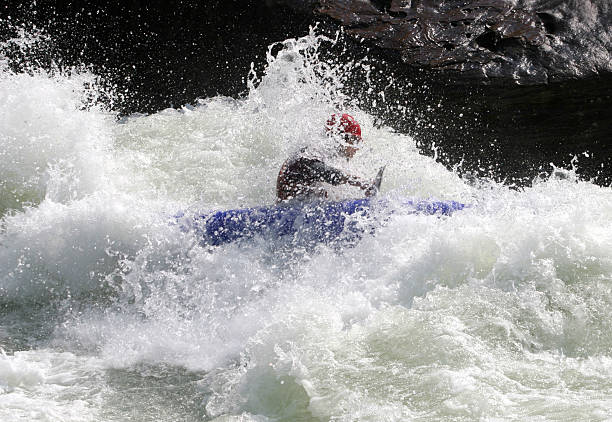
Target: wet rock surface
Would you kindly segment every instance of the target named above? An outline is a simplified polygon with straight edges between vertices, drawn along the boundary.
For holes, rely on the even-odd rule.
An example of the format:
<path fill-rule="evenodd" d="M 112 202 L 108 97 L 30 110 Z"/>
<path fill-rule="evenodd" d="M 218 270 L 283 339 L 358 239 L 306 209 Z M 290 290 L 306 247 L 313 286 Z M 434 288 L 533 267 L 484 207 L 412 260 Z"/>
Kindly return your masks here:
<path fill-rule="evenodd" d="M 456 76 L 459 81 L 476 80 L 480 83 L 506 83 L 510 81 L 521 84 L 538 84 L 578 78 L 592 77 L 602 73 L 612 72 L 612 58 L 610 47 L 612 36 L 612 7 L 609 2 L 594 2 L 586 0 L 579 4 L 569 1 L 550 0 L 546 1 L 467 0 L 322 0 L 314 12 L 332 18 L 339 22 L 351 36 L 369 41 L 372 45 L 392 52 L 406 65 L 440 70 Z"/>

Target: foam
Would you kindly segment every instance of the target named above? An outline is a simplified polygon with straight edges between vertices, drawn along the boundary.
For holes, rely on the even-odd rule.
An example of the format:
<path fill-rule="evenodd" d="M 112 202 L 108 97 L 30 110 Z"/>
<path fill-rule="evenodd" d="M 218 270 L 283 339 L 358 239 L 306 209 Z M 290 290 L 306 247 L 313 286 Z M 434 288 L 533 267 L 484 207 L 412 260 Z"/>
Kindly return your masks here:
<path fill-rule="evenodd" d="M 95 358 L 80 358 L 70 353 L 60 353 L 44 350 L 17 352 L 13 355 L 0 357 L 0 419 L 15 421 L 23 420 L 38 421 L 82 421 L 97 418 L 101 383 L 100 367 Z"/>
<path fill-rule="evenodd" d="M 4 73 L 0 79 L 0 137 L 3 147 L 0 153 L 0 212 L 4 213 L 8 209 L 22 209 L 24 203 L 36 205 L 46 198 L 62 202 L 83 197 L 108 185 L 107 172 L 110 124 L 112 116 L 95 108 L 83 110 L 82 97 L 85 83 L 92 83 L 92 75 L 84 73 L 67 76 L 51 76 L 42 71 L 32 74 L 20 74 Z"/>

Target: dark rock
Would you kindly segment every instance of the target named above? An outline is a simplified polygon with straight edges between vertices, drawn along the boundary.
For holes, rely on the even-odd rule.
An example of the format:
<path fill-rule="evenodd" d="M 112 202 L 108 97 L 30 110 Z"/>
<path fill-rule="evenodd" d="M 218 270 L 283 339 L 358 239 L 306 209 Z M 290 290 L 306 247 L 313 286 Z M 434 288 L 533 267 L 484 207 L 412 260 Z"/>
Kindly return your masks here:
<path fill-rule="evenodd" d="M 351 36 L 367 40 L 376 47 L 394 51 L 403 62 L 410 66 L 441 70 L 463 82 L 474 79 L 481 83 L 505 83 L 512 81 L 521 84 L 535 84 L 596 76 L 601 73 L 612 72 L 612 59 L 610 45 L 612 37 L 612 8 L 609 3 L 586 0 L 579 8 L 573 2 L 560 0 L 526 0 L 520 1 L 494 0 L 321 0 L 314 12 L 337 20 Z"/>

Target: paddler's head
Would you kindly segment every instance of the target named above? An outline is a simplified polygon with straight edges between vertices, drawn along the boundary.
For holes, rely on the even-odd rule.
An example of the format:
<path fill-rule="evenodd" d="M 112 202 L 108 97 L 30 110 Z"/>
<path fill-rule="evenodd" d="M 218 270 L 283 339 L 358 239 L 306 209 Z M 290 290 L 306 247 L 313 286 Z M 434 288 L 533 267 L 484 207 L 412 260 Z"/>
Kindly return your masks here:
<path fill-rule="evenodd" d="M 337 113 L 332 115 L 328 120 L 326 124 L 327 135 L 335 138 L 339 143 L 338 149 L 341 155 L 342 155 L 348 159 L 352 158 L 359 149 L 359 144 L 362 142 L 360 125 L 357 122 L 350 114 L 341 114 Z"/>

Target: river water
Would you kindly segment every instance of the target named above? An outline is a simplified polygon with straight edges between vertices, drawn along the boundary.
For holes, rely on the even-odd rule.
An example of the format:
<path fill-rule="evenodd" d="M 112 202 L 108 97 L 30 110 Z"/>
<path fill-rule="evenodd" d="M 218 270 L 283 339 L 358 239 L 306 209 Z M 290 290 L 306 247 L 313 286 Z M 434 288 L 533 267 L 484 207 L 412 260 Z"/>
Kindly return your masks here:
<path fill-rule="evenodd" d="M 275 47 L 280 53 L 269 56 L 265 73 L 248 75 L 250 91 L 243 99 L 206 98 L 193 105 L 117 120 L 115 112 L 89 101 L 98 94 L 95 75 L 86 70 L 52 72 L 34 68 L 20 75 L 9 71 L 4 58 L 0 66 L 0 421 L 338 421 L 611 420 L 612 404 L 612 189 L 577 179 L 573 172 L 558 169 L 518 191 L 485 179 L 463 179 L 417 150 L 415 140 L 381 125 L 341 93 L 343 79 L 355 63 L 328 63 L 318 58 L 318 48 L 329 41 L 313 34 Z M 324 121 L 336 110 L 352 113 L 361 124 L 365 143 L 348 170 L 370 178 L 382 164 L 387 166 L 381 194 L 386 198 L 452 199 L 472 206 L 449 217 L 396 213 L 353 245 L 308 247 L 262 238 L 213 248 L 202 246 L 193 233 L 180 231 L 173 217 L 178 211 L 195 212 L 274 203 L 276 173 L 287 155 L 303 145 L 325 148 Z M 351 190 L 334 192 L 337 197 L 358 195 Z M 12 42 L 28 44 L 28 34 Z"/>

